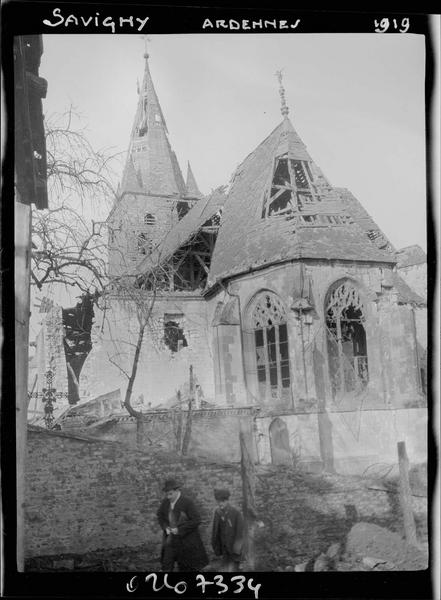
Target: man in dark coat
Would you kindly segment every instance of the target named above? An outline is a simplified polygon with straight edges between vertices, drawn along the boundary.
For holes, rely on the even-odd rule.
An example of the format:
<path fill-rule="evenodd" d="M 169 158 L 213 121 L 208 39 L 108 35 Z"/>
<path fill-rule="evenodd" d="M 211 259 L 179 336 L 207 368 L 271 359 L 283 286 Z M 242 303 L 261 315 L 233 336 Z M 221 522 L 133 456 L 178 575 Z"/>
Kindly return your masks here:
<path fill-rule="evenodd" d="M 229 504 L 230 491 L 226 489 L 215 489 L 214 494 L 218 507 L 215 511 L 213 523 L 212 536 L 212 546 L 215 554 L 222 557 L 221 571 L 238 571 L 243 547 L 244 529 L 243 517 L 240 511 Z"/>
<path fill-rule="evenodd" d="M 173 571 L 176 562 L 180 571 L 195 571 L 200 570 L 208 564 L 208 558 L 197 528 L 201 521 L 200 516 L 192 500 L 182 495 L 180 491 L 180 484 L 174 479 L 167 479 L 163 489 L 166 497 L 162 502 L 157 513 L 159 523 L 163 531 L 163 541 L 161 555 L 162 570 L 168 572 Z"/>

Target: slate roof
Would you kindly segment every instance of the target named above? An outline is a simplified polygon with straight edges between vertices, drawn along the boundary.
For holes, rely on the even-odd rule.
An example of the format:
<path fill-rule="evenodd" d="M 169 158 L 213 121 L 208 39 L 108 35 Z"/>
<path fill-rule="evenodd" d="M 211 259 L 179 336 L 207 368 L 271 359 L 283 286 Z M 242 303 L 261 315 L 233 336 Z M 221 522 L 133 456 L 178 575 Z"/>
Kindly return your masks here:
<path fill-rule="evenodd" d="M 381 230 L 377 224 L 354 195 L 347 188 L 335 188 L 342 200 L 345 207 L 357 223 L 366 234 L 372 231 L 378 231 L 381 235 L 373 240 L 373 241 L 377 247 L 382 248 L 387 245 L 391 252 L 395 252 L 395 249 L 389 240 Z"/>
<path fill-rule="evenodd" d="M 168 137 L 168 131 L 159 101 L 154 87 L 148 64 L 148 55 L 145 54 L 145 67 L 143 81 L 139 93 L 137 108 L 131 134 L 127 160 L 122 179 L 121 192 L 128 191 L 140 191 L 153 195 L 166 195 L 185 196 L 187 192 L 184 180 L 175 154 L 171 147 Z"/>
<path fill-rule="evenodd" d="M 412 304 L 425 307 L 426 303 L 425 299 L 411 289 L 405 282 L 401 276 L 397 273 L 393 273 L 392 276 L 393 285 L 398 295 L 398 303 L 403 304 Z"/>
<path fill-rule="evenodd" d="M 269 188 L 273 175 L 273 168 L 276 157 L 287 152 L 290 158 L 308 161 L 322 196 L 322 202 L 315 203 L 311 209 L 316 213 L 350 215 L 339 193 L 331 188 L 311 158 L 288 118 L 282 122 L 244 161 L 235 172 L 223 213 L 222 222 L 213 255 L 208 280 L 208 287 L 225 278 L 270 264 L 287 260 L 304 258 L 337 259 L 391 263 L 396 262 L 390 253 L 380 250 L 367 236 L 355 219 L 342 225 L 296 227 L 294 232 L 293 222 L 282 216 L 262 217 L 264 191 Z M 307 210 L 301 214 L 308 214 Z"/>
<path fill-rule="evenodd" d="M 420 264 L 426 263 L 427 259 L 426 254 L 423 250 L 419 245 L 413 245 L 401 249 L 396 252 L 397 264 L 398 268 L 403 268 Z"/>
<path fill-rule="evenodd" d="M 143 274 L 149 271 L 160 263 L 173 255 L 179 248 L 187 243 L 202 227 L 211 218 L 224 206 L 226 199 L 225 193 L 215 189 L 209 196 L 196 202 L 190 210 L 174 227 L 166 236 L 160 246 L 142 260 L 137 266 L 136 270 L 138 274 Z"/>

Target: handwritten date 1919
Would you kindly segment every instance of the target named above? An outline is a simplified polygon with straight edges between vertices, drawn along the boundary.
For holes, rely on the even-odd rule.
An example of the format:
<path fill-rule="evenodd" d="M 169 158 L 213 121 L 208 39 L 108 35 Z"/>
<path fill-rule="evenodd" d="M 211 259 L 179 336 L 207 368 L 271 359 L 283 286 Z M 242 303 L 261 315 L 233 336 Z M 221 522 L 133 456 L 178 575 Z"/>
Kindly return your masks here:
<path fill-rule="evenodd" d="M 255 600 L 258 600 L 258 595 L 261 584 L 254 584 L 253 579 L 240 575 L 230 577 L 227 583 L 222 575 L 215 575 L 212 580 L 201 574 L 196 574 L 196 588 L 198 588 L 202 595 L 208 590 L 212 591 L 216 590 L 218 595 L 224 594 L 228 591 L 234 594 L 238 594 L 247 589 L 254 593 Z M 152 591 L 158 592 L 164 588 L 172 590 L 179 595 L 184 594 L 187 590 L 187 583 L 184 579 L 174 584 L 168 582 L 168 574 L 163 575 L 162 586 L 158 581 L 158 577 L 156 573 L 149 573 L 145 578 L 144 582 L 152 584 Z M 139 586 L 139 576 L 133 576 L 126 585 L 127 592 L 135 592 Z"/>

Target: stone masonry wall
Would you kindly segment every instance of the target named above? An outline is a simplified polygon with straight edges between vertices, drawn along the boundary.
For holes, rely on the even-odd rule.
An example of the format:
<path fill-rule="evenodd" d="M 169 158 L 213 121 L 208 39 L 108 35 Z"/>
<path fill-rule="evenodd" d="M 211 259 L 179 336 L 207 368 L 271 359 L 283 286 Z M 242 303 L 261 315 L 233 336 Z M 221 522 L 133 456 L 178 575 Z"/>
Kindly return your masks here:
<path fill-rule="evenodd" d="M 31 428 L 28 435 L 28 455 L 26 473 L 26 554 L 28 569 L 40 557 L 79 556 L 92 552 L 102 555 L 119 549 L 122 557 L 128 549 L 141 549 L 147 558 L 142 568 L 158 568 L 161 535 L 156 520 L 156 512 L 162 495 L 160 490 L 165 476 L 175 476 L 185 483 L 184 492 L 193 495 L 200 509 L 202 518 L 201 533 L 207 548 L 211 551 L 209 544 L 212 514 L 214 507 L 212 491 L 215 486 L 226 486 L 232 490 L 232 503 L 241 506 L 241 481 L 238 465 L 224 465 L 182 458 L 172 454 L 144 452 L 123 448 L 120 444 L 99 441 Z M 264 524 L 257 537 L 258 568 L 273 570 L 287 559 L 298 561 L 316 554 L 335 541 L 339 541 L 356 520 L 370 521 L 403 532 L 397 495 L 369 489 L 369 481 L 361 478 L 304 474 L 282 467 L 259 467 L 257 473 L 256 501 L 259 517 Z M 426 499 L 413 496 L 420 531 L 425 529 Z"/>
<path fill-rule="evenodd" d="M 200 386 L 205 399 L 214 401 L 214 383 L 212 346 L 208 331 L 207 304 L 202 298 L 174 295 L 161 295 L 155 301 L 150 321 L 145 333 L 140 355 L 138 369 L 133 391 L 133 404 L 141 395 L 146 405 L 150 403 L 154 406 L 169 401 L 174 401 L 178 389 L 188 386 L 190 365 L 193 365 L 196 381 Z M 93 398 L 120 388 L 123 399 L 127 386 L 127 378 L 120 369 L 127 373 L 131 371 L 134 352 L 139 327 L 134 306 L 127 306 L 113 298 L 109 302 L 105 311 L 95 311 L 95 321 L 92 336 L 93 347 L 84 365 L 81 376 L 81 387 L 83 392 Z M 173 353 L 164 341 L 164 320 L 168 314 L 182 327 L 187 345 Z"/>

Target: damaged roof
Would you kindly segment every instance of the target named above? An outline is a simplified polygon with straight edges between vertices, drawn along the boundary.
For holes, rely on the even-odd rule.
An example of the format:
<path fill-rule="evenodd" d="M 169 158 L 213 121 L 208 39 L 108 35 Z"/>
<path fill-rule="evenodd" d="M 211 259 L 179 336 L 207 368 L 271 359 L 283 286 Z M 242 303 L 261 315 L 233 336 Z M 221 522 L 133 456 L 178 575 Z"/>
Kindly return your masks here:
<path fill-rule="evenodd" d="M 329 185 L 320 170 L 313 162 L 300 138 L 286 116 L 281 124 L 248 156 L 235 172 L 223 213 L 222 221 L 212 259 L 208 282 L 208 287 L 225 278 L 281 261 L 304 258 L 335 259 L 389 263 L 396 262 L 392 253 L 380 249 L 369 238 L 347 208 L 340 194 Z M 265 191 L 271 189 L 275 160 L 284 154 L 295 160 L 308 162 L 313 179 L 314 187 L 321 199 L 298 213 L 299 219 L 288 218 L 283 215 L 273 215 L 262 218 Z M 324 214 L 341 215 L 341 223 L 316 226 L 301 226 L 303 217 L 313 214 Z"/>
<path fill-rule="evenodd" d="M 413 245 L 401 249 L 396 252 L 397 264 L 398 268 L 403 268 L 420 264 L 426 263 L 427 259 L 426 254 L 423 250 L 419 245 Z"/>
<path fill-rule="evenodd" d="M 399 304 L 411 304 L 419 306 L 424 306 L 427 304 L 425 299 L 411 289 L 404 280 L 398 273 L 394 272 L 392 281 L 395 289 L 397 293 L 397 300 Z"/>
<path fill-rule="evenodd" d="M 197 234 L 207 221 L 211 219 L 224 206 L 226 199 L 225 193 L 219 189 L 212 192 L 209 196 L 196 202 L 186 215 L 181 219 L 165 237 L 161 245 L 155 249 L 138 264 L 136 270 L 138 274 L 144 274 L 172 256 L 177 250 L 188 242 L 193 236 Z"/>

